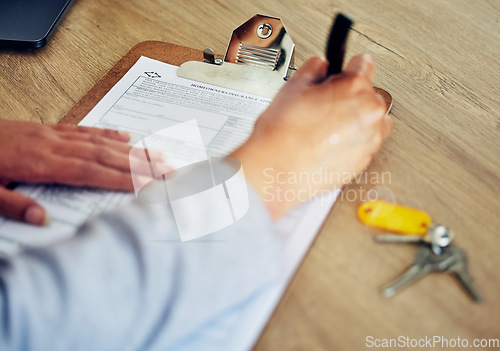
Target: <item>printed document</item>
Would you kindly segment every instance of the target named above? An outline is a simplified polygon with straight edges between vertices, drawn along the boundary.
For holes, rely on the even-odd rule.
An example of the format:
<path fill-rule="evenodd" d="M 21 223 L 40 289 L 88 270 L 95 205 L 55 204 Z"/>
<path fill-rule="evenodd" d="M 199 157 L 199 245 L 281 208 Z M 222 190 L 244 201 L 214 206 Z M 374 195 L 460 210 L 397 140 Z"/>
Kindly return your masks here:
<path fill-rule="evenodd" d="M 82 121 L 79 125 L 128 131 L 132 136 L 131 145 L 156 131 L 184 122 L 196 119 L 208 156 L 224 156 L 243 143 L 249 136 L 258 117 L 270 103 L 271 99 L 177 77 L 176 72 L 177 67 L 147 58 L 142 56 L 135 64 Z M 277 222 L 276 228 L 285 259 L 285 274 L 249 307 L 236 312 L 231 321 L 222 321 L 214 326 L 213 341 L 220 342 L 220 349 L 249 350 L 258 338 L 298 266 L 312 242 L 336 199 L 338 192 L 332 192 L 302 205 Z M 12 255 L 24 247 L 50 244 L 73 235 L 77 227 L 96 214 L 112 209 L 134 198 L 134 194 L 88 188 L 54 185 L 21 185 L 18 190 L 33 198 L 47 210 L 51 218 L 50 225 L 42 228 L 23 224 L 0 217 L 0 255 Z"/>

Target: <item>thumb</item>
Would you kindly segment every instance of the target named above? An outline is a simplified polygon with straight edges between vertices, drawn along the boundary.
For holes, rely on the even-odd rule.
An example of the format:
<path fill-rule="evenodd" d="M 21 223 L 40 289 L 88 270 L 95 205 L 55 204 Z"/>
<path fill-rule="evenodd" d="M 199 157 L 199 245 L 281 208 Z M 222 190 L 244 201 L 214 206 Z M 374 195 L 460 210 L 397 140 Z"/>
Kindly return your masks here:
<path fill-rule="evenodd" d="M 347 64 L 343 71 L 345 73 L 355 74 L 359 74 L 366 78 L 367 80 L 371 82 L 375 75 L 376 66 L 375 68 L 375 62 L 371 55 L 367 54 L 353 56 Z"/>
<path fill-rule="evenodd" d="M 318 57 L 313 57 L 304 63 L 290 79 L 290 81 L 299 81 L 304 84 L 309 84 L 307 85 L 318 83 L 324 80 L 326 76 L 328 65 L 326 61 Z"/>
<path fill-rule="evenodd" d="M 33 200 L 20 193 L 10 190 L 0 186 L 0 214 L 12 219 L 36 225 L 45 225 L 48 221 L 48 216 L 43 208 Z"/>

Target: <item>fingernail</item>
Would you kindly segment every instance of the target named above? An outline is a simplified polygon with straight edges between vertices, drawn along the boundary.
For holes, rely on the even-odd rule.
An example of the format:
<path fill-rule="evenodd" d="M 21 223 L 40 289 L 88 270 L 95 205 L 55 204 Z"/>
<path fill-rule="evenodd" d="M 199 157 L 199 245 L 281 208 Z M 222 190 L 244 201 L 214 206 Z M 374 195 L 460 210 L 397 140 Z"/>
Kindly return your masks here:
<path fill-rule="evenodd" d="M 172 167 L 168 166 L 163 170 L 163 176 L 165 176 L 165 178 L 169 178 L 175 175 L 176 173 L 176 169 Z"/>
<path fill-rule="evenodd" d="M 169 179 L 176 175 L 177 173 L 177 169 L 175 168 L 170 167 L 170 169 L 166 172 L 163 174 L 163 176 L 165 179 Z"/>
<path fill-rule="evenodd" d="M 161 162 L 164 161 L 164 153 L 160 151 L 153 150 L 149 150 L 149 148 L 147 151 L 149 155 L 149 158 L 153 160 Z"/>
<path fill-rule="evenodd" d="M 157 169 L 159 174 L 160 172 L 161 174 L 169 172 L 172 168 L 171 165 L 169 165 L 163 162 L 154 162 L 153 164 L 153 168 L 156 172 Z"/>
<path fill-rule="evenodd" d="M 324 64 L 328 63 L 327 59 L 323 57 L 318 57 L 318 58 L 322 64 Z"/>
<path fill-rule="evenodd" d="M 130 139 L 130 133 L 123 131 L 118 131 L 118 135 L 121 137 L 125 138 Z"/>
<path fill-rule="evenodd" d="M 369 54 L 366 53 L 362 55 L 362 60 L 367 63 L 373 63 L 374 61 L 373 57 Z"/>
<path fill-rule="evenodd" d="M 375 94 L 375 95 L 378 101 L 385 106 L 385 101 L 384 99 L 380 94 L 376 93 Z"/>
<path fill-rule="evenodd" d="M 49 221 L 48 216 L 43 209 L 38 206 L 30 206 L 26 211 L 24 217 L 25 221 L 31 224 L 38 225 L 47 225 Z"/>

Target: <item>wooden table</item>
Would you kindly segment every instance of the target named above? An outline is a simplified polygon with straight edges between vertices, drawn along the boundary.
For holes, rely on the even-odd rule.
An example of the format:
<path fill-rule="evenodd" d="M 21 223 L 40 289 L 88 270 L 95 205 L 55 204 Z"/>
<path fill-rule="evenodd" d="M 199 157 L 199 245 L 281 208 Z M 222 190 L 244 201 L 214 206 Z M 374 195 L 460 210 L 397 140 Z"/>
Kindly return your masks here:
<path fill-rule="evenodd" d="M 200 49 L 209 46 L 219 53 L 224 53 L 232 30 L 258 12 L 281 17 L 296 44 L 296 64 L 314 55 L 322 55 L 333 14 L 341 10 L 357 20 L 349 41 L 348 56 L 368 51 L 379 63 L 375 84 L 388 90 L 394 98 L 392 117 L 396 123 L 394 132 L 363 177 L 345 189 L 343 198 L 335 207 L 256 346 L 255 350 L 353 350 L 370 349 L 365 338 L 421 338 L 437 336 L 448 338 L 500 338 L 500 219 L 500 102 L 500 49 L 500 2 L 493 0 L 409 0 L 267 1 L 257 0 L 244 2 L 179 0 L 162 2 L 145 0 L 77 0 L 48 45 L 37 51 L 15 51 L 0 49 L 0 110 L 3 118 L 55 124 L 135 43 L 147 40 L 160 40 Z M 390 299 L 381 296 L 380 287 L 401 273 L 414 257 L 415 247 L 374 243 L 372 238 L 378 231 L 361 225 L 356 218 L 356 208 L 371 189 L 377 189 L 384 198 L 393 198 L 399 203 L 424 209 L 438 222 L 452 227 L 456 233 L 456 243 L 468 252 L 470 272 L 485 300 L 481 305 L 473 303 L 454 278 L 443 274 L 432 274 Z"/>

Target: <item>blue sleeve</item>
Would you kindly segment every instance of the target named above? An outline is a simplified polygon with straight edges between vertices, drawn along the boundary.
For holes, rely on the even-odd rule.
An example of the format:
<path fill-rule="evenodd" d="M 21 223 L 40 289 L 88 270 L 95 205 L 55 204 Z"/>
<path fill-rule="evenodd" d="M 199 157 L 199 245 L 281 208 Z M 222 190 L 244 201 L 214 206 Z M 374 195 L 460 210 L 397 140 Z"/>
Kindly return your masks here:
<path fill-rule="evenodd" d="M 225 229 L 199 240 L 180 243 L 172 214 L 167 205 L 149 205 L 136 201 L 113 212 L 96 217 L 78 230 L 77 236 L 49 248 L 30 249 L 11 259 L 0 261 L 0 350 L 170 350 L 225 311 L 234 308 L 274 280 L 278 271 L 277 244 L 273 234 L 272 223 L 266 211 L 255 194 L 250 193 L 250 209 L 243 218 Z"/>

